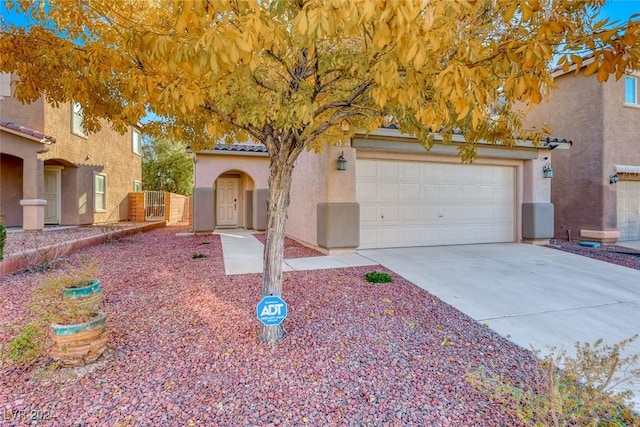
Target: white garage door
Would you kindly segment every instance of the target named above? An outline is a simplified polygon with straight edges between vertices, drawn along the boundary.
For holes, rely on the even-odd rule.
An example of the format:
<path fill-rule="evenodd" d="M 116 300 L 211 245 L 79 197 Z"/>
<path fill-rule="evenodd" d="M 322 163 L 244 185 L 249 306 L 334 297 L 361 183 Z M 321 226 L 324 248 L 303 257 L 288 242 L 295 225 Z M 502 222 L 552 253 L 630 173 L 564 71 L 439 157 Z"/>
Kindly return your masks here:
<path fill-rule="evenodd" d="M 617 200 L 617 228 L 621 235 L 619 240 L 640 240 L 640 182 L 634 181 L 620 181 L 616 184 Z"/>
<path fill-rule="evenodd" d="M 515 240 L 515 172 L 514 167 L 470 164 L 454 164 L 388 160 L 357 159 L 357 195 L 360 206 L 360 248 L 373 248 L 511 242 Z"/>

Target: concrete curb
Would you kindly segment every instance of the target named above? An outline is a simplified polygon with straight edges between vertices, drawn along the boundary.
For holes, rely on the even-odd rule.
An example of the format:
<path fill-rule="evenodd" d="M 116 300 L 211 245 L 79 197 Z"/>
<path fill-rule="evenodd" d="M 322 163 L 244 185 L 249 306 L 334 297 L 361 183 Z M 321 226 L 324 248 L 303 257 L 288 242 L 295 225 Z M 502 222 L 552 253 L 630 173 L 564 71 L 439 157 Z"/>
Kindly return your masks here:
<path fill-rule="evenodd" d="M 141 232 L 146 232 L 158 228 L 166 227 L 166 221 L 155 222 L 147 223 L 118 230 L 111 233 L 105 233 L 80 239 L 60 243 L 7 256 L 3 261 L 0 261 L 0 276 L 17 272 L 31 265 L 41 265 L 44 261 L 54 259 L 71 254 L 84 248 L 101 244 L 107 241 L 107 238 L 119 238 L 135 234 Z"/>

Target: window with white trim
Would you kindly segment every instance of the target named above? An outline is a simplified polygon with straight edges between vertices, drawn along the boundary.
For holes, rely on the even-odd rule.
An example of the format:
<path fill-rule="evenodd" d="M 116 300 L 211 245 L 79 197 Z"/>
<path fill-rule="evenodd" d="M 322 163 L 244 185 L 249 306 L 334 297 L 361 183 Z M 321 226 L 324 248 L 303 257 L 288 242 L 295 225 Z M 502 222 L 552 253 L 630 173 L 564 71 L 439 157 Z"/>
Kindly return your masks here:
<path fill-rule="evenodd" d="M 9 73 L 0 73 L 0 98 L 3 97 L 10 97 L 11 95 L 11 74 Z"/>
<path fill-rule="evenodd" d="M 86 133 L 82 125 L 83 116 L 83 112 L 82 108 L 78 102 L 72 102 L 71 114 L 72 116 L 71 124 L 72 130 L 71 128 L 72 133 L 79 136 L 86 137 Z"/>
<path fill-rule="evenodd" d="M 626 76 L 624 81 L 625 85 L 625 104 L 630 104 L 637 105 L 639 104 L 638 99 L 638 93 L 637 89 L 638 83 L 638 78 L 634 76 Z"/>
<path fill-rule="evenodd" d="M 135 154 L 141 155 L 142 135 L 140 131 L 134 128 L 132 128 L 132 149 Z"/>
<path fill-rule="evenodd" d="M 134 181 L 133 187 L 133 191 L 136 192 L 141 192 L 142 190 L 142 183 L 139 181 Z"/>
<path fill-rule="evenodd" d="M 97 212 L 102 212 L 106 211 L 106 176 L 101 174 L 95 174 L 94 177 L 94 210 Z"/>

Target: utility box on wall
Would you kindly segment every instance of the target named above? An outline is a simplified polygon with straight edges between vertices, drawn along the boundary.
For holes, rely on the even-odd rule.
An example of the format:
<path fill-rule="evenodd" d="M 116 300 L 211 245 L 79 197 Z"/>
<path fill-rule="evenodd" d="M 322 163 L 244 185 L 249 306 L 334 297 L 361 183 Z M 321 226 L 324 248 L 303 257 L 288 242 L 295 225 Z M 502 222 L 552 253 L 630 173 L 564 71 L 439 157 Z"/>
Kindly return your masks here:
<path fill-rule="evenodd" d="M 554 237 L 554 205 L 551 203 L 523 203 L 522 208 L 522 237 L 525 239 L 550 239 Z"/>
<path fill-rule="evenodd" d="M 254 189 L 252 196 L 252 218 L 253 216 L 252 224 L 253 228 L 258 231 L 266 230 L 268 217 L 267 215 L 268 209 L 267 203 L 268 203 L 269 189 Z"/>
<path fill-rule="evenodd" d="M 209 232 L 215 230 L 214 213 L 214 205 L 215 195 L 213 187 L 203 187 L 199 188 L 194 188 L 193 193 L 193 232 Z"/>
<path fill-rule="evenodd" d="M 359 220 L 360 212 L 358 203 L 319 203 L 317 206 L 317 241 L 319 246 L 328 249 L 351 249 L 359 246 L 359 235 L 360 227 Z"/>

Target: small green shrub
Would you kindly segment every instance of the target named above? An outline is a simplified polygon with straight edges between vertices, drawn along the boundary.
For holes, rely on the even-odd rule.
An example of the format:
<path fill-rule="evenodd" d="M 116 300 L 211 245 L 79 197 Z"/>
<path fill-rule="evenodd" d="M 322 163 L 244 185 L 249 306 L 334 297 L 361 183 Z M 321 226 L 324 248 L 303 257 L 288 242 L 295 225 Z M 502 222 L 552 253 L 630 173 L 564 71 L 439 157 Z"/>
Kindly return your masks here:
<path fill-rule="evenodd" d="M 605 345 L 601 339 L 592 344 L 575 343 L 576 355 L 571 358 L 565 350 L 559 351 L 554 347 L 549 348 L 549 354 L 537 362 L 531 381 L 523 385 L 513 385 L 502 372 L 494 372 L 484 367 L 467 377 L 469 382 L 492 398 L 510 407 L 515 408 L 516 415 L 525 425 L 542 426 L 564 426 L 568 425 L 591 426 L 633 426 L 640 425 L 640 415 L 633 413 L 629 406 L 629 400 L 634 394 L 630 391 L 621 391 L 620 385 L 640 379 L 640 354 L 621 356 L 622 351 L 638 336 L 634 336 L 611 346 Z M 539 351 L 533 349 L 534 353 L 539 357 Z"/>
<path fill-rule="evenodd" d="M 23 324 L 20 328 L 17 336 L 2 347 L 2 352 L 1 356 L 3 360 L 10 360 L 18 364 L 30 365 L 42 354 L 45 338 L 45 334 L 43 328 L 34 322 Z"/>
<path fill-rule="evenodd" d="M 5 226 L 1 223 L 0 224 L 0 261 L 3 260 L 4 254 L 4 249 L 6 241 L 7 234 Z"/>
<path fill-rule="evenodd" d="M 374 271 L 369 273 L 365 274 L 365 278 L 368 282 L 373 283 L 389 283 L 393 281 L 392 276 L 389 274 L 385 272 L 380 272 Z"/>
<path fill-rule="evenodd" d="M 207 255 L 202 253 L 194 253 L 192 256 L 193 259 L 196 259 L 207 258 Z"/>

